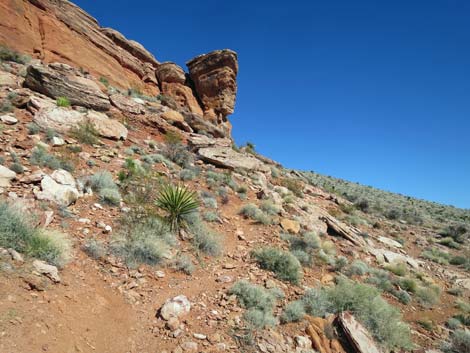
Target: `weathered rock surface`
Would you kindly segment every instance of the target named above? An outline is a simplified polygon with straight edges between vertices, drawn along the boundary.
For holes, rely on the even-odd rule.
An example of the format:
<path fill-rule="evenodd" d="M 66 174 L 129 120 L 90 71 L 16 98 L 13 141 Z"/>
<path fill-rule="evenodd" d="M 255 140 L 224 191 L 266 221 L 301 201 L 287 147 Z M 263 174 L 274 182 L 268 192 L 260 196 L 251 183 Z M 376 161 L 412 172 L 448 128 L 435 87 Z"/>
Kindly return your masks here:
<path fill-rule="evenodd" d="M 203 105 L 205 117 L 214 120 L 220 124 L 226 122 L 227 115 L 232 114 L 234 110 L 237 87 L 236 78 L 238 71 L 238 67 L 237 54 L 233 51 L 226 49 L 224 50 L 218 50 L 198 56 L 187 62 L 190 76 L 194 83 L 197 94 Z"/>
<path fill-rule="evenodd" d="M 210 122 L 205 120 L 198 115 L 193 113 L 189 113 L 183 112 L 183 117 L 184 115 L 185 120 L 188 124 L 195 132 L 200 133 L 207 133 L 214 137 L 219 138 L 228 137 L 229 133 L 222 128 L 217 126 Z"/>
<path fill-rule="evenodd" d="M 138 43 L 127 39 L 118 32 L 107 28 L 101 28 L 96 20 L 84 11 L 69 1 L 27 0 L 23 1 L 0 1 L 0 16 L 2 23 L 0 30 L 0 42 L 14 49 L 34 56 L 49 63 L 57 61 L 64 62 L 88 70 L 97 77 L 102 76 L 108 78 L 111 83 L 121 87 L 139 87 L 157 94 L 158 90 L 154 72 L 154 68 L 158 66 L 158 61 Z"/>
<path fill-rule="evenodd" d="M 229 147 L 207 147 L 199 149 L 198 153 L 203 160 L 214 165 L 224 168 L 233 169 L 238 169 L 236 168 L 251 170 L 258 170 L 260 171 L 267 170 L 266 166 L 260 161 L 253 156 L 247 154 L 243 154 L 235 151 Z"/>
<path fill-rule="evenodd" d="M 74 178 L 67 171 L 63 170 L 59 170 L 54 172 L 51 176 L 45 175 L 41 181 L 41 191 L 36 192 L 36 197 L 41 200 L 47 200 L 55 202 L 60 205 L 68 206 L 77 200 L 80 195 L 76 187 L 76 184 Z"/>
<path fill-rule="evenodd" d="M 35 270 L 41 274 L 42 274 L 50 278 L 52 281 L 57 283 L 61 281 L 58 271 L 57 267 L 48 264 L 40 260 L 34 260 L 32 264 Z"/>
<path fill-rule="evenodd" d="M 16 177 L 16 173 L 13 171 L 7 168 L 2 165 L 0 165 L 0 187 L 9 187 L 10 185 L 11 180 L 15 179 Z"/>
<path fill-rule="evenodd" d="M 379 263 L 387 262 L 393 264 L 403 263 L 407 264 L 416 269 L 418 269 L 420 265 L 421 261 L 415 259 L 403 254 L 398 253 L 383 249 L 370 247 L 369 252 L 374 255 Z"/>
<path fill-rule="evenodd" d="M 126 127 L 122 124 L 116 120 L 108 118 L 105 114 L 93 111 L 89 111 L 86 115 L 84 119 L 89 121 L 93 125 L 100 136 L 116 140 L 123 140 L 127 138 L 128 131 Z"/>
<path fill-rule="evenodd" d="M 356 352 L 361 353 L 381 353 L 381 351 L 365 327 L 360 324 L 349 312 L 344 312 L 339 315 L 339 321 L 349 341 L 353 347 Z"/>
<path fill-rule="evenodd" d="M 109 97 L 112 104 L 119 109 L 124 112 L 125 112 L 133 114 L 140 114 L 143 110 L 140 104 L 131 99 L 130 98 L 118 93 L 119 94 L 114 94 Z"/>
<path fill-rule="evenodd" d="M 65 64 L 53 63 L 47 66 L 35 65 L 28 66 L 25 82 L 26 87 L 46 95 L 55 99 L 59 97 L 67 97 L 72 105 L 78 105 L 97 110 L 109 110 L 110 104 L 108 97 L 102 92 L 94 81 L 77 70 Z"/>
<path fill-rule="evenodd" d="M 159 65 L 156 70 L 156 74 L 159 82 L 174 83 L 184 84 L 186 80 L 186 76 L 184 71 L 181 67 L 176 64 L 172 62 L 164 62 Z"/>
<path fill-rule="evenodd" d="M 160 310 L 160 315 L 163 319 L 168 320 L 173 317 L 177 318 L 185 315 L 189 313 L 191 308 L 191 305 L 187 297 L 183 295 L 180 295 L 173 298 L 167 300 Z"/>
<path fill-rule="evenodd" d="M 13 125 L 17 123 L 19 121 L 12 115 L 7 114 L 5 115 L 0 116 L 0 121 L 5 124 L 8 125 Z"/>
<path fill-rule="evenodd" d="M 10 73 L 1 71 L 0 74 L 0 86 L 4 86 L 13 87 L 17 86 L 17 81 L 16 76 Z"/>

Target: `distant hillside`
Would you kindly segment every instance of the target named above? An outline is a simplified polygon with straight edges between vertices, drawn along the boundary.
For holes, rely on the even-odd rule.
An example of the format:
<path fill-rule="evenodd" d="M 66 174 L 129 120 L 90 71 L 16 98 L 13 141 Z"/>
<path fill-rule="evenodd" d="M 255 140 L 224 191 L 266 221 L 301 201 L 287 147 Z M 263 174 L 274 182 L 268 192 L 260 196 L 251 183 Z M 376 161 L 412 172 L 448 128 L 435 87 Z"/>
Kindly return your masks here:
<path fill-rule="evenodd" d="M 372 213 L 394 220 L 396 219 L 403 220 L 409 223 L 418 224 L 440 226 L 444 224 L 463 223 L 470 225 L 470 210 L 441 204 L 386 191 L 337 178 L 323 175 L 313 172 L 302 172 L 302 174 L 312 185 L 317 186 L 345 198 L 354 204 L 358 208 L 365 212 Z"/>

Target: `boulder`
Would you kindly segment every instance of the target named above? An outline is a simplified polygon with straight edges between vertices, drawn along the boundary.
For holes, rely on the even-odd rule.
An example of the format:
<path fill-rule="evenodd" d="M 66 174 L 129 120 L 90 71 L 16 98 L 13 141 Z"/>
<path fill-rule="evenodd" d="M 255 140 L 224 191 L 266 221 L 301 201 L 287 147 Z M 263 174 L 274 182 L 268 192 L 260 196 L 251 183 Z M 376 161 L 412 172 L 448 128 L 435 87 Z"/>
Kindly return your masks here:
<path fill-rule="evenodd" d="M 0 121 L 5 124 L 8 125 L 13 125 L 17 123 L 19 121 L 13 115 L 7 114 L 8 115 L 4 115 L 0 116 Z"/>
<path fill-rule="evenodd" d="M 50 265 L 40 260 L 34 260 L 32 264 L 34 268 L 37 272 L 46 276 L 56 283 L 59 283 L 61 280 L 56 266 Z"/>
<path fill-rule="evenodd" d="M 198 114 L 199 116 L 203 116 L 203 112 L 196 98 L 193 93 L 192 89 L 184 84 L 172 82 L 161 82 L 161 90 L 162 94 L 169 97 L 174 101 L 173 105 L 177 105 L 175 107 L 169 106 L 173 108 L 179 107 L 184 109 L 192 113 Z"/>
<path fill-rule="evenodd" d="M 230 134 L 219 126 L 215 125 L 209 121 L 204 120 L 201 116 L 193 113 L 183 112 L 183 117 L 184 115 L 185 120 L 188 124 L 195 132 L 200 133 L 205 133 L 217 138 L 222 138 L 230 136 Z"/>
<path fill-rule="evenodd" d="M 13 171 L 7 168 L 2 165 L 0 165 L 0 187 L 9 187 L 10 185 L 11 180 L 15 179 L 16 177 L 16 173 Z"/>
<path fill-rule="evenodd" d="M 33 117 L 33 121 L 43 129 L 52 129 L 60 133 L 66 133 L 72 128 L 76 126 L 84 121 L 84 114 L 78 111 L 66 108 L 59 107 L 53 106 L 48 106 L 41 100 L 33 100 L 34 104 L 44 108 L 40 108 Z"/>
<path fill-rule="evenodd" d="M 205 135 L 198 134 L 194 133 L 192 133 L 186 136 L 189 145 L 194 148 L 198 148 L 215 146 L 224 147 L 230 147 L 232 146 L 232 142 L 230 139 L 226 138 L 212 138 Z"/>
<path fill-rule="evenodd" d="M 418 269 L 422 261 L 417 260 L 406 255 L 398 253 L 383 249 L 373 247 L 369 247 L 368 251 L 375 256 L 378 262 L 381 263 L 385 262 L 393 264 L 403 263 L 407 264 L 416 269 Z"/>
<path fill-rule="evenodd" d="M 93 124 L 99 135 L 106 138 L 117 140 L 124 140 L 127 138 L 128 132 L 127 128 L 122 124 L 118 121 L 113 119 L 108 118 L 105 114 L 93 111 L 89 111 L 86 116 L 86 119 L 92 124 Z"/>
<path fill-rule="evenodd" d="M 70 180 L 69 177 L 64 175 L 67 171 L 63 171 L 58 174 L 54 175 L 55 179 L 51 176 L 45 175 L 41 181 L 41 190 L 43 191 L 36 192 L 36 197 L 40 200 L 45 200 L 52 201 L 60 205 L 68 206 L 77 200 L 80 195 L 76 187 L 75 181 L 72 185 L 68 184 Z M 55 180 L 60 180 L 67 183 L 67 184 L 61 184 Z"/>
<path fill-rule="evenodd" d="M 138 103 L 126 96 L 118 93 L 119 94 L 114 94 L 109 97 L 112 104 L 120 110 L 126 113 L 136 114 L 140 114 L 143 110 L 140 104 Z"/>
<path fill-rule="evenodd" d="M 191 132 L 193 131 L 191 127 L 187 124 L 184 118 L 179 112 L 172 110 L 167 110 L 160 115 L 162 118 L 171 124 L 175 126 L 176 126 L 182 130 L 187 132 Z"/>
<path fill-rule="evenodd" d="M 216 166 L 229 169 L 241 169 L 252 170 L 267 171 L 268 168 L 259 160 L 253 156 L 248 154 L 244 154 L 237 152 L 230 147 L 206 147 L 198 149 L 198 153 L 201 159 Z"/>
<path fill-rule="evenodd" d="M 403 245 L 395 240 L 386 237 L 380 236 L 377 239 L 384 244 L 385 244 L 392 247 L 399 248 L 403 248 Z"/>
<path fill-rule="evenodd" d="M 164 62 L 159 65 L 156 70 L 156 75 L 160 83 L 166 82 L 167 83 L 175 83 L 184 84 L 186 80 L 185 72 L 181 67 L 176 64 L 172 62 Z"/>
<path fill-rule="evenodd" d="M 220 123 L 225 119 L 227 115 L 232 114 L 234 110 L 237 87 L 236 78 L 238 71 L 238 67 L 237 54 L 231 50 L 225 49 L 211 52 L 207 54 L 200 55 L 185 63 L 188 67 L 190 76 L 195 86 L 196 93 L 203 105 L 205 116 L 215 114 Z"/>
<path fill-rule="evenodd" d="M 109 110 L 110 104 L 108 97 L 102 92 L 94 81 L 79 71 L 65 64 L 53 63 L 46 66 L 38 65 L 30 65 L 27 70 L 27 74 L 25 80 L 25 86 L 31 89 L 44 94 L 55 99 L 59 97 L 67 97 L 72 105 L 77 105 L 100 111 Z"/>
<path fill-rule="evenodd" d="M 187 297 L 183 295 L 179 295 L 175 297 L 167 300 L 160 310 L 160 315 L 163 319 L 168 320 L 173 317 L 177 318 L 185 315 L 189 313 L 191 308 L 191 305 Z"/>

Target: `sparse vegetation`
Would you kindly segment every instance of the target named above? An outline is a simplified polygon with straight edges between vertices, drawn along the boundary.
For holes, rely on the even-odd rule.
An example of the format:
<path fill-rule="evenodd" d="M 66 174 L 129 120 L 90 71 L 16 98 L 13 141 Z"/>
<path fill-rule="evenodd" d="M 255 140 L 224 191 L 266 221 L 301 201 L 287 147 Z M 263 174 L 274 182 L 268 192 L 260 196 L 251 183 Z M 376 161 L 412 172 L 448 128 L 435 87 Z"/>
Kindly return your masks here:
<path fill-rule="evenodd" d="M 191 259 L 186 255 L 179 255 L 181 256 L 176 256 L 176 258 L 173 264 L 173 267 L 177 270 L 182 272 L 188 275 L 190 275 L 194 272 L 195 268 L 193 263 Z"/>
<path fill-rule="evenodd" d="M 252 252 L 253 257 L 257 261 L 261 268 L 274 272 L 277 277 L 282 280 L 297 284 L 299 283 L 303 276 L 302 268 L 297 258 L 290 253 L 276 248 L 263 248 Z"/>
<path fill-rule="evenodd" d="M 272 220 L 270 216 L 265 213 L 254 204 L 249 203 L 245 205 L 240 209 L 239 214 L 243 215 L 244 217 L 252 219 L 257 222 L 263 224 L 267 225 L 272 223 Z"/>
<path fill-rule="evenodd" d="M 296 322 L 302 320 L 305 315 L 305 309 L 303 303 L 300 301 L 295 301 L 290 303 L 286 306 L 286 307 L 282 315 L 281 316 L 281 322 L 283 323 Z"/>
<path fill-rule="evenodd" d="M 92 145 L 98 144 L 100 142 L 99 137 L 98 139 L 99 134 L 94 125 L 94 124 L 89 121 L 82 122 L 84 123 L 79 123 L 76 127 L 72 128 L 70 132 L 71 136 L 83 144 Z"/>
<path fill-rule="evenodd" d="M 30 164 L 37 165 L 43 167 L 47 167 L 54 170 L 63 169 L 69 171 L 73 171 L 73 166 L 66 161 L 58 158 L 51 154 L 49 154 L 47 150 L 42 146 L 36 146 L 32 151 L 30 158 Z"/>
<path fill-rule="evenodd" d="M 70 100 L 66 97 L 58 97 L 56 100 L 56 105 L 59 107 L 69 107 L 71 105 Z"/>
<path fill-rule="evenodd" d="M 87 181 L 94 192 L 97 192 L 100 198 L 100 201 L 106 204 L 117 206 L 121 200 L 121 196 L 118 187 L 114 181 L 112 176 L 110 172 L 106 171 L 98 172 L 87 179 Z"/>
<path fill-rule="evenodd" d="M 27 64 L 31 59 L 28 55 L 23 55 L 15 51 L 4 46 L 0 46 L 0 61 L 10 61 L 15 62 L 21 64 Z"/>
<path fill-rule="evenodd" d="M 205 226 L 205 225 L 201 220 L 200 216 L 198 212 L 192 212 L 183 216 L 183 218 L 188 230 L 193 236 L 192 242 L 196 248 L 204 253 L 212 256 L 216 256 L 220 255 L 222 249 L 221 240 L 221 236 Z"/>

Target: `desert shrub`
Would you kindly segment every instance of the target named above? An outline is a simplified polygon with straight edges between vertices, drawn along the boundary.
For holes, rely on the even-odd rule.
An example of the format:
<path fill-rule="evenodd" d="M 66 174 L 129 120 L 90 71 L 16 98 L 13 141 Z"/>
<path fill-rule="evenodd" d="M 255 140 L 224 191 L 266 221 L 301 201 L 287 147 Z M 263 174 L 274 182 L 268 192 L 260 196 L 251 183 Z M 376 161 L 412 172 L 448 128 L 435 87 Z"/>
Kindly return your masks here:
<path fill-rule="evenodd" d="M 267 214 L 273 216 L 279 214 L 281 211 L 280 207 L 276 205 L 270 200 L 264 200 L 260 205 L 260 209 Z"/>
<path fill-rule="evenodd" d="M 19 163 L 15 162 L 10 165 L 10 169 L 16 173 L 20 174 L 24 173 L 24 167 Z"/>
<path fill-rule="evenodd" d="M 255 205 L 250 203 L 245 205 L 240 209 L 239 214 L 243 215 L 245 218 L 249 218 L 259 223 L 267 225 L 272 223 L 272 219 Z"/>
<path fill-rule="evenodd" d="M 209 208 L 216 209 L 218 208 L 217 201 L 214 196 L 211 193 L 204 191 L 201 194 L 201 198 L 203 203 L 205 207 Z"/>
<path fill-rule="evenodd" d="M 70 100 L 66 97 L 65 97 L 61 96 L 63 97 L 58 97 L 56 100 L 56 105 L 59 107 L 69 107 L 71 105 Z"/>
<path fill-rule="evenodd" d="M 35 135 L 39 133 L 41 129 L 40 128 L 36 123 L 32 122 L 27 125 L 28 130 L 28 134 L 31 135 Z"/>
<path fill-rule="evenodd" d="M 99 260 L 103 259 L 106 255 L 106 248 L 103 243 L 91 238 L 92 239 L 88 239 L 82 247 L 82 250 L 90 257 L 94 259 Z"/>
<path fill-rule="evenodd" d="M 281 179 L 280 184 L 285 187 L 292 192 L 295 196 L 299 197 L 303 197 L 303 185 L 301 181 L 297 179 L 289 178 L 285 178 Z"/>
<path fill-rule="evenodd" d="M 191 259 L 186 255 L 181 255 L 176 257 L 175 261 L 173 263 L 173 267 L 177 270 L 182 272 L 188 275 L 190 275 L 194 272 L 195 268 L 193 263 Z"/>
<path fill-rule="evenodd" d="M 104 86 L 108 87 L 110 83 L 109 84 L 109 80 L 105 77 L 101 76 L 99 79 L 99 80 Z"/>
<path fill-rule="evenodd" d="M 438 243 L 447 247 L 456 249 L 460 248 L 460 244 L 453 239 L 453 238 L 449 236 L 447 237 L 442 238 L 436 241 Z"/>
<path fill-rule="evenodd" d="M 459 329 L 454 331 L 450 337 L 450 342 L 443 347 L 443 350 L 447 353 L 459 353 L 470 352 L 470 331 L 466 329 Z"/>
<path fill-rule="evenodd" d="M 196 173 L 191 169 L 182 169 L 179 174 L 180 179 L 184 181 L 191 180 L 192 180 L 196 177 Z"/>
<path fill-rule="evenodd" d="M 167 212 L 167 216 L 166 218 L 171 230 L 177 230 L 181 225 L 183 220 L 182 216 L 192 213 L 197 210 L 199 206 L 199 202 L 197 199 L 197 194 L 183 186 L 176 186 L 169 184 L 162 187 L 155 202 L 158 207 Z"/>
<path fill-rule="evenodd" d="M 88 178 L 87 182 L 89 183 L 92 190 L 98 193 L 101 202 L 112 205 L 119 205 L 121 198 L 118 186 L 116 185 L 110 172 L 106 171 L 102 171 L 96 173 Z"/>
<path fill-rule="evenodd" d="M 175 240 L 174 236 L 166 225 L 158 217 L 146 217 L 142 219 L 138 219 L 131 214 L 124 217 L 121 221 L 120 228 L 116 234 L 112 239 L 110 245 L 111 252 L 120 257 L 131 267 L 135 267 L 144 264 L 155 265 L 161 263 L 167 254 L 171 246 L 175 244 Z"/>
<path fill-rule="evenodd" d="M 299 283 L 303 275 L 302 268 L 297 258 L 290 253 L 276 248 L 264 248 L 252 252 L 253 257 L 257 261 L 261 268 L 274 272 L 277 278 L 296 284 Z"/>
<path fill-rule="evenodd" d="M 286 307 L 282 315 L 281 316 L 281 322 L 286 323 L 292 322 L 296 322 L 302 320 L 305 315 L 305 311 L 304 304 L 300 301 L 296 301 L 289 303 Z"/>
<path fill-rule="evenodd" d="M 307 232 L 298 237 L 289 234 L 281 235 L 283 239 L 288 241 L 290 245 L 290 249 L 292 254 L 297 257 L 300 262 L 304 265 L 310 265 L 315 251 L 320 248 L 321 244 L 320 238 L 315 233 L 311 232 Z"/>
<path fill-rule="evenodd" d="M 219 220 L 219 217 L 217 213 L 212 211 L 206 211 L 208 212 L 204 212 L 202 216 L 205 221 L 210 222 L 215 222 Z"/>
<path fill-rule="evenodd" d="M 433 306 L 439 302 L 440 294 L 440 288 L 436 286 L 431 286 L 427 287 L 420 287 L 417 289 L 415 294 L 420 304 L 425 307 L 428 308 Z"/>
<path fill-rule="evenodd" d="M 436 248 L 429 248 L 421 253 L 421 256 L 424 258 L 440 264 L 449 264 L 449 261 L 451 257 L 449 253 L 440 250 Z"/>
<path fill-rule="evenodd" d="M 399 263 L 395 264 L 392 264 L 385 266 L 386 269 L 394 274 L 398 276 L 405 276 L 407 272 L 407 267 L 405 263 Z"/>
<path fill-rule="evenodd" d="M 372 275 L 370 277 L 366 279 L 366 282 L 373 285 L 382 291 L 386 291 L 389 292 L 393 290 L 393 285 L 391 281 L 391 276 L 389 272 L 381 269 L 370 268 L 369 271 Z"/>
<path fill-rule="evenodd" d="M 458 319 L 454 318 L 450 318 L 447 322 L 447 326 L 452 330 L 455 330 L 461 327 L 462 325 L 462 324 Z"/>
<path fill-rule="evenodd" d="M 303 266 L 310 266 L 312 263 L 312 258 L 311 254 L 306 252 L 305 250 L 299 249 L 293 249 L 295 250 L 291 250 L 291 254 L 294 255 Z"/>
<path fill-rule="evenodd" d="M 359 260 L 354 260 L 351 264 L 345 271 L 346 275 L 350 277 L 351 276 L 356 275 L 360 276 L 364 275 L 369 272 L 369 266 L 365 263 L 364 262 Z"/>
<path fill-rule="evenodd" d="M 467 239 L 469 239 L 470 235 L 470 230 L 468 225 L 461 223 L 457 223 L 446 226 L 440 233 L 440 235 L 451 238 L 457 242 L 462 243 Z"/>
<path fill-rule="evenodd" d="M 192 153 L 188 149 L 182 142 L 182 137 L 175 132 L 169 131 L 165 135 L 165 145 L 162 150 L 162 154 L 167 158 L 173 162 L 184 168 L 189 168 L 194 162 L 194 158 Z"/>
<path fill-rule="evenodd" d="M 27 217 L 25 217 L 23 212 L 14 206 L 4 201 L 0 201 L 0 246 L 6 248 L 12 248 L 20 252 L 25 252 L 32 240 L 32 238 L 36 236 L 37 231 L 33 226 L 31 220 Z"/>
<path fill-rule="evenodd" d="M 0 61 L 12 61 L 21 64 L 26 64 L 32 59 L 26 55 L 23 55 L 15 51 L 4 46 L 0 46 Z"/>
<path fill-rule="evenodd" d="M 84 122 L 79 124 L 71 129 L 70 132 L 71 136 L 73 137 L 81 143 L 85 144 L 90 145 L 98 144 L 100 142 L 99 138 L 99 134 L 95 127 L 93 123 L 89 121 Z"/>
<path fill-rule="evenodd" d="M 73 166 L 66 161 L 58 158 L 51 154 L 49 154 L 45 148 L 41 146 L 36 146 L 32 151 L 30 158 L 30 164 L 37 165 L 43 167 L 47 167 L 54 170 L 63 169 L 69 171 L 73 171 Z"/>
<path fill-rule="evenodd" d="M 329 313 L 338 313 L 344 311 L 351 311 L 356 317 L 360 321 L 366 326 L 376 340 L 385 347 L 389 349 L 394 348 L 403 348 L 408 349 L 412 347 L 410 336 L 410 329 L 402 320 L 399 310 L 389 304 L 380 296 L 380 292 L 376 289 L 370 286 L 363 284 L 354 282 L 345 278 L 340 278 L 337 285 L 331 288 L 312 289 L 306 292 L 302 300 L 307 313 L 314 316 L 323 316 Z"/>
<path fill-rule="evenodd" d="M 464 293 L 464 289 L 459 287 L 454 287 L 447 290 L 447 293 L 454 296 L 462 296 Z"/>
<path fill-rule="evenodd" d="M 244 280 L 240 280 L 230 289 L 229 294 L 235 294 L 241 306 L 247 309 L 247 310 L 243 316 L 249 327 L 256 329 L 275 325 L 276 322 L 272 314 L 276 299 L 272 293 L 261 287 L 250 283 Z"/>
<path fill-rule="evenodd" d="M 199 213 L 193 212 L 183 216 L 183 218 L 188 230 L 193 236 L 192 241 L 194 246 L 199 250 L 208 255 L 213 256 L 219 256 L 222 251 L 221 235 L 216 233 L 207 227 L 201 220 Z"/>
<path fill-rule="evenodd" d="M 418 287 L 417 283 L 414 279 L 404 277 L 406 278 L 400 278 L 398 281 L 399 286 L 404 290 L 408 291 L 409 292 L 414 293 L 417 291 Z"/>
<path fill-rule="evenodd" d="M 32 238 L 28 246 L 27 253 L 31 256 L 39 258 L 49 263 L 61 268 L 70 260 L 71 247 L 71 243 L 67 235 L 58 231 L 48 230 L 41 230 Z"/>
<path fill-rule="evenodd" d="M 335 261 L 335 270 L 338 271 L 342 271 L 348 264 L 348 260 L 347 258 L 343 256 L 339 256 Z"/>
<path fill-rule="evenodd" d="M 394 290 L 391 292 L 401 303 L 406 305 L 410 303 L 412 299 L 410 295 L 406 291 L 402 290 Z"/>

